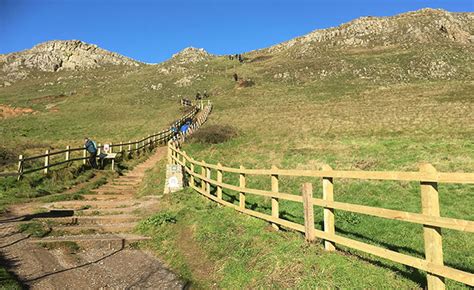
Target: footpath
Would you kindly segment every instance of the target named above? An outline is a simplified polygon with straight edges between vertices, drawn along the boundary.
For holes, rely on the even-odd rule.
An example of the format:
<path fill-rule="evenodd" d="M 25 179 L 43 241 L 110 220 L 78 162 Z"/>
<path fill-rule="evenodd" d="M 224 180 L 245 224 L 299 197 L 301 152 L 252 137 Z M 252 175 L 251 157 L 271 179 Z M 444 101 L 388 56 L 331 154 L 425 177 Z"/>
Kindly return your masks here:
<path fill-rule="evenodd" d="M 186 286 L 182 281 L 155 257 L 150 253 L 135 249 L 133 244 L 150 238 L 132 233 L 139 220 L 157 211 L 159 207 L 159 196 L 147 196 L 138 198 L 136 194 L 147 170 L 153 168 L 157 162 L 166 157 L 166 147 L 159 147 L 152 156 L 129 172 L 94 190 L 93 194 L 83 194 L 84 200 L 63 201 L 32 206 L 23 205 L 17 209 L 12 208 L 13 216 L 0 217 L 0 262 L 16 275 L 25 287 L 33 289 L 56 289 L 125 288 L 138 288 L 181 289 Z M 34 238 L 18 230 L 21 223 L 40 222 L 49 229 L 49 234 L 43 238 Z"/>

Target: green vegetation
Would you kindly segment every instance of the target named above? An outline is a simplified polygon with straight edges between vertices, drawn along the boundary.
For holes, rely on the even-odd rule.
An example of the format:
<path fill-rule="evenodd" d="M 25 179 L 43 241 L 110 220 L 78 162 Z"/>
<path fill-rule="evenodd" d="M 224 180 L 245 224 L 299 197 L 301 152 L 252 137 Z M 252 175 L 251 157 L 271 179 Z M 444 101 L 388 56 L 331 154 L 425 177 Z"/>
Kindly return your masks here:
<path fill-rule="evenodd" d="M 63 71 L 56 73 L 39 73 L 0 90 L 0 104 L 31 108 L 38 112 L 0 120 L 2 141 L 0 153 L 5 169 L 14 171 L 16 155 L 43 152 L 47 148 L 63 148 L 67 145 L 78 146 L 85 134 L 101 143 L 134 140 L 165 128 L 180 115 L 178 101 L 180 97 L 192 97 L 199 91 L 207 90 L 214 105 L 213 113 L 201 132 L 183 147 L 194 159 L 236 167 L 257 168 L 320 169 L 323 163 L 340 170 L 374 170 L 417 171 L 419 162 L 428 162 L 441 172 L 474 172 L 474 113 L 473 50 L 471 46 L 445 40 L 438 45 L 417 43 L 370 47 L 334 47 L 315 43 L 299 44 L 282 51 L 264 50 L 247 53 L 243 64 L 225 57 L 212 57 L 200 62 L 180 63 L 174 60 L 156 66 L 128 67 L 110 67 L 87 71 Z M 344 248 L 336 253 L 325 253 L 319 244 L 307 245 L 298 232 L 272 232 L 265 222 L 221 208 L 190 191 L 164 197 L 164 212 L 176 218 L 175 223 L 166 221 L 165 213 L 142 223 L 141 230 L 150 233 L 154 239 L 151 246 L 185 277 L 195 282 L 198 287 L 207 288 L 215 283 L 224 288 L 258 287 L 349 288 L 414 288 L 426 286 L 424 274 L 406 267 Z M 424 257 L 422 226 L 339 211 L 335 211 L 337 232 L 345 236 L 419 257 Z M 414 212 L 421 212 L 419 185 L 415 183 L 342 180 L 335 179 L 335 201 Z M 63 191 L 70 184 L 60 178 L 69 174 L 58 174 L 58 181 L 37 174 L 18 182 L 11 178 L 2 179 L 0 185 L 0 208 L 13 201 Z M 474 220 L 472 185 L 439 185 L 441 216 Z M 445 230 L 443 234 L 444 264 L 474 273 L 474 243 L 468 234 Z M 141 195 L 162 193 L 164 178 L 164 163 L 160 163 L 148 176 L 140 190 Z M 317 196 L 322 196 L 320 179 L 281 177 L 280 191 L 299 195 L 302 182 L 312 182 Z M 281 201 L 280 216 L 302 224 L 302 205 Z M 248 206 L 265 213 L 270 211 L 269 200 L 248 194 Z M 247 176 L 247 185 L 253 188 L 270 189 L 270 177 Z M 226 174 L 223 179 L 230 184 L 238 184 L 237 175 Z M 67 180 L 87 179 L 88 173 L 77 175 L 73 171 Z M 237 192 L 225 191 L 224 198 L 234 203 Z M 321 229 L 322 209 L 317 209 L 315 226 Z M 232 79 L 235 72 L 242 82 L 254 84 L 246 87 Z M 193 252 L 205 262 L 199 263 L 187 252 Z M 463 287 L 448 280 L 448 287 Z M 189 237 L 187 244 L 179 244 L 184 237 Z"/>
<path fill-rule="evenodd" d="M 5 290 L 18 290 L 23 289 L 23 288 L 16 278 L 10 273 L 6 270 L 4 266 L 0 266 L 0 289 Z"/>
<path fill-rule="evenodd" d="M 300 233 L 289 231 L 274 232 L 269 224 L 260 220 L 239 214 L 230 209 L 220 207 L 190 189 L 176 194 L 165 196 L 162 214 L 156 216 L 176 216 L 176 223 L 160 223 L 154 227 L 148 227 L 147 231 L 153 238 L 149 246 L 156 250 L 166 261 L 186 279 L 190 280 L 197 288 L 207 288 L 215 283 L 220 288 L 354 288 L 379 287 L 383 285 L 388 288 L 417 288 L 423 281 L 423 274 L 393 264 L 381 262 L 369 257 L 361 259 L 347 251 L 335 253 L 325 253 L 319 243 L 307 244 Z"/>
<path fill-rule="evenodd" d="M 40 238 L 45 236 L 49 234 L 51 230 L 49 226 L 47 224 L 39 222 L 30 222 L 28 223 L 24 223 L 19 225 L 18 228 L 19 231 L 27 235 Z"/>

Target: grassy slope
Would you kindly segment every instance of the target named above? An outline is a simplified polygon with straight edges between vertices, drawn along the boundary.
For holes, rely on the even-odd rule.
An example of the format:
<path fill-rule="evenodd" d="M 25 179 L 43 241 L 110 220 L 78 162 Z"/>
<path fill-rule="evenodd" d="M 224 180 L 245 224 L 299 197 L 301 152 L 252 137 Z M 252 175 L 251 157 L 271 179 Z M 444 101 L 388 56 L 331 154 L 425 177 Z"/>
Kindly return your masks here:
<path fill-rule="evenodd" d="M 192 143 L 184 147 L 194 158 L 236 166 L 242 164 L 249 168 L 268 167 L 273 164 L 283 168 L 318 169 L 324 162 L 338 169 L 391 170 L 416 170 L 419 161 L 431 162 L 440 171 L 474 171 L 473 123 L 472 75 L 472 51 L 446 47 L 439 56 L 436 50 L 420 49 L 342 52 L 334 51 L 299 60 L 290 60 L 278 55 L 271 55 L 262 61 L 242 64 L 222 58 L 186 66 L 186 72 L 160 73 L 161 66 L 140 68 L 125 74 L 123 68 L 91 72 L 66 84 L 55 84 L 38 93 L 39 88 L 54 76 L 22 82 L 0 91 L 0 103 L 31 106 L 42 113 L 2 121 L 2 139 L 6 148 L 35 147 L 31 151 L 43 149 L 47 145 L 62 146 L 80 141 L 84 135 L 89 135 L 101 142 L 136 138 L 162 128 L 178 115 L 177 96 L 189 96 L 200 90 L 210 90 L 215 107 L 208 124 L 226 124 L 237 128 L 240 136 L 228 142 L 216 145 Z M 193 237 L 202 244 L 201 250 L 221 269 L 216 279 L 221 287 L 249 286 L 310 287 L 319 286 L 372 287 L 387 283 L 394 288 L 424 286 L 423 275 L 402 266 L 350 251 L 340 254 L 323 254 L 318 246 L 306 247 L 299 234 L 266 232 L 267 224 L 229 211 L 218 209 L 188 192 L 184 201 L 170 201 L 170 210 L 184 215 L 177 223 L 194 228 Z M 422 227 L 337 211 L 336 223 L 339 233 L 416 256 L 423 256 Z M 418 184 L 382 182 L 359 182 L 335 180 L 335 200 L 419 212 L 420 202 Z M 474 220 L 472 186 L 441 185 L 441 215 Z M 445 264 L 473 272 L 474 258 L 465 254 L 474 252 L 474 245 L 468 235 L 444 230 Z M 449 80 L 431 77 L 422 68 L 416 77 L 406 71 L 412 66 L 417 67 L 438 57 L 442 58 L 459 68 L 457 76 Z M 46 112 L 43 104 L 32 104 L 30 98 L 73 91 L 77 94 L 58 105 L 59 112 Z M 157 249 L 173 260 L 179 254 L 169 249 L 163 241 L 172 242 L 180 227 L 168 229 L 157 233 Z M 282 202 L 281 213 L 287 219 L 302 222 L 301 206 Z M 282 178 L 281 191 L 297 194 L 304 179 Z M 234 72 L 254 80 L 257 85 L 249 88 L 237 88 L 231 77 Z M 174 82 L 189 74 L 200 74 L 204 77 L 187 87 L 177 87 Z M 268 212 L 268 201 L 249 195 L 248 200 L 259 211 Z M 269 189 L 269 179 L 249 177 L 249 186 Z M 149 91 L 150 84 L 163 83 L 161 91 Z M 320 180 L 310 180 L 317 189 L 315 195 L 321 195 Z M 316 225 L 319 229 L 323 212 L 317 209 Z M 276 73 L 290 72 L 289 78 L 273 78 Z M 292 280 L 282 281 L 285 272 L 293 273 Z M 237 176 L 224 176 L 227 181 L 237 183 Z M 192 208 L 191 213 L 180 212 L 182 207 Z M 327 76 L 320 76 L 321 69 L 329 71 Z M 236 194 L 226 191 L 226 199 Z M 265 52 L 249 54 L 254 57 Z M 32 142 L 39 146 L 27 146 Z M 330 272 L 328 276 L 317 275 Z"/>
<path fill-rule="evenodd" d="M 190 144 L 184 149 L 196 159 L 236 166 L 242 164 L 249 168 L 268 168 L 273 164 L 283 168 L 318 169 L 324 162 L 338 169 L 391 170 L 418 170 L 418 162 L 431 162 L 439 171 L 457 171 L 474 172 L 474 145 L 471 141 L 474 131 L 474 104 L 469 92 L 473 90 L 472 78 L 467 77 L 459 80 L 411 79 L 401 83 L 395 79 L 386 78 L 381 82 L 352 77 L 344 74 L 322 80 L 298 83 L 298 80 L 276 81 L 271 70 L 280 65 L 269 60 L 267 64 L 237 66 L 236 70 L 239 75 L 251 77 L 256 83 L 255 88 L 235 89 L 228 81 L 222 85 L 227 91 L 214 99 L 215 109 L 208 124 L 230 124 L 240 131 L 240 137 L 226 143 L 214 145 Z M 336 217 L 337 230 L 343 235 L 423 258 L 423 238 L 421 226 L 408 224 L 338 211 Z M 336 180 L 335 189 L 335 200 L 415 212 L 421 212 L 419 188 L 417 183 L 383 182 L 371 182 Z M 441 215 L 451 217 L 474 220 L 471 209 L 474 204 L 473 187 L 468 185 L 440 185 Z M 473 273 L 474 256 L 465 254 L 474 252 L 474 245 L 468 234 L 444 230 L 444 252 L 446 264 Z M 371 56 L 364 56 L 364 66 L 383 64 L 388 68 L 399 66 L 402 61 L 389 52 Z M 283 192 L 299 194 L 302 181 L 310 181 L 318 188 L 316 195 L 321 196 L 320 179 L 283 178 L 281 188 Z M 280 212 L 287 219 L 302 223 L 302 207 L 289 202 L 282 202 Z M 258 197 L 249 197 L 247 202 L 259 211 L 269 213 L 269 201 Z M 250 177 L 248 182 L 253 188 L 270 189 L 270 178 Z M 368 259 L 398 269 L 406 268 L 376 259 Z M 317 210 L 316 227 L 321 228 L 322 210 Z M 237 185 L 238 177 L 229 174 L 225 179 Z M 234 192 L 227 192 L 228 201 L 239 195 Z M 345 60 L 356 62 L 360 61 L 360 55 Z M 407 51 L 415 60 L 418 56 L 416 51 Z M 363 274 L 364 279 L 370 280 L 371 274 Z M 472 66 L 465 66 L 466 71 L 472 70 Z M 423 284 L 419 276 L 416 281 Z"/>

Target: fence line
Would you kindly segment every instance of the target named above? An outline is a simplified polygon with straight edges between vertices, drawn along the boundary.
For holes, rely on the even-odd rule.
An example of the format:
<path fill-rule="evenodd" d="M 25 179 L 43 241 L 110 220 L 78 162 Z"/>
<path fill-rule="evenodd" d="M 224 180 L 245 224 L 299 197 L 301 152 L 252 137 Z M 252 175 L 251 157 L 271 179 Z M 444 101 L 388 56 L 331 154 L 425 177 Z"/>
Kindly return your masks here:
<path fill-rule="evenodd" d="M 225 167 L 221 164 L 210 164 L 203 161 L 197 161 L 190 157 L 173 142 L 168 142 L 168 162 L 174 164 L 180 164 L 189 176 L 189 186 L 201 194 L 214 201 L 243 213 L 268 221 L 275 227 L 282 226 L 304 233 L 307 240 L 311 241 L 317 238 L 323 239 L 325 250 L 334 251 L 336 244 L 352 248 L 427 272 L 428 289 L 441 289 L 445 287 L 444 278 L 452 279 L 474 287 L 474 274 L 460 270 L 444 265 L 443 256 L 441 228 L 446 228 L 469 233 L 474 233 L 474 221 L 444 217 L 440 216 L 439 212 L 438 183 L 453 183 L 474 184 L 474 173 L 447 173 L 437 172 L 434 167 L 428 164 L 422 165 L 419 172 L 346 171 L 334 170 L 327 165 L 320 171 L 306 170 L 285 170 L 274 167 L 270 169 L 253 169 Z M 341 236 L 336 234 L 334 210 L 340 210 L 378 217 L 423 225 L 425 245 L 425 259 L 415 257 Z M 333 183 L 336 178 L 341 179 L 409 181 L 420 181 L 420 191 L 422 207 L 422 213 L 416 213 L 354 204 L 334 201 L 334 192 Z M 303 184 L 302 193 L 297 195 L 289 193 L 279 192 L 279 176 L 310 177 L 318 177 L 322 178 L 323 198 L 313 198 L 312 184 L 308 183 Z M 279 200 L 286 200 L 303 204 L 304 225 L 286 220 L 279 216 Z M 266 214 L 249 209 L 245 205 L 246 194 L 252 194 L 271 198 L 272 215 Z M 249 175 L 260 175 L 268 176 L 271 181 L 271 190 L 254 189 L 247 186 L 246 180 Z M 323 226 L 324 230 L 315 230 L 313 206 L 322 207 L 324 215 Z M 238 192 L 239 204 L 234 204 L 222 199 L 223 188 Z M 223 173 L 233 173 L 239 175 L 239 186 L 228 184 L 223 181 Z M 201 167 L 201 173 L 196 172 L 197 167 Z M 215 189 L 215 194 L 211 194 L 211 187 Z M 210 178 L 216 175 L 216 179 Z"/>
<path fill-rule="evenodd" d="M 69 163 L 80 161 L 85 165 L 89 158 L 86 149 L 82 147 L 71 148 L 69 145 L 65 148 L 67 149 L 55 151 L 46 150 L 44 154 L 31 156 L 19 155 L 17 172 L 0 172 L 0 177 L 17 176 L 19 180 L 23 175 L 43 170 L 44 174 L 48 173 L 50 168 Z M 123 154 L 126 153 L 138 152 L 147 148 L 152 148 L 158 144 L 165 144 L 174 137 L 178 133 L 173 131 L 171 128 L 169 128 L 135 141 L 112 143 L 109 146 L 111 154 L 114 152 Z M 204 102 L 192 103 L 194 102 L 180 102 L 185 107 L 191 107 L 194 109 L 173 123 L 180 127 L 187 118 L 194 118 L 199 110 L 204 108 Z M 36 160 L 41 160 L 42 158 L 45 165 L 33 168 L 26 168 L 27 163 Z M 64 160 L 52 162 L 51 157 L 64 154 Z M 71 155 L 75 152 L 82 152 L 82 156 L 71 158 Z M 99 155 L 104 146 L 99 143 L 97 147 Z"/>

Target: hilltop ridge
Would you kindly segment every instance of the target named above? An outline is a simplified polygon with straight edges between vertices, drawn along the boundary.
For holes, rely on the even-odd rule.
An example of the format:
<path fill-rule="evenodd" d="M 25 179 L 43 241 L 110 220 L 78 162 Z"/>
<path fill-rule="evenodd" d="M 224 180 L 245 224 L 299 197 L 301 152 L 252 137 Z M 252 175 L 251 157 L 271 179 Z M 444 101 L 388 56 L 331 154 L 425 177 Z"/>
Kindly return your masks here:
<path fill-rule="evenodd" d="M 102 67 L 108 65 L 138 66 L 142 63 L 114 52 L 107 51 L 93 44 L 89 44 L 79 40 L 54 40 L 41 43 L 28 50 L 2 55 L 0 55 L 0 70 L 14 79 L 27 77 L 29 68 L 30 69 L 48 72 L 54 72 L 62 70 L 77 70 Z"/>
<path fill-rule="evenodd" d="M 396 50 L 401 52 L 414 47 L 413 53 L 419 52 L 420 56 L 412 57 L 408 62 L 401 62 L 399 65 L 403 72 L 397 72 L 396 75 L 434 76 L 438 78 L 450 78 L 457 75 L 465 75 L 469 73 L 458 65 L 472 60 L 472 54 L 468 53 L 473 48 L 474 38 L 474 12 L 454 13 L 439 9 L 427 8 L 388 17 L 376 17 L 368 16 L 359 18 L 335 27 L 315 30 L 307 34 L 270 47 L 244 53 L 246 59 L 260 62 L 276 56 L 282 61 L 302 60 L 309 63 L 319 59 L 324 55 L 337 53 L 348 54 L 358 50 L 371 51 L 386 49 Z M 188 47 L 175 54 L 167 61 L 155 64 L 146 64 L 79 40 L 55 40 L 38 44 L 31 49 L 8 54 L 0 55 L 0 86 L 6 87 L 21 79 L 26 79 L 33 71 L 50 72 L 81 70 L 102 68 L 107 66 L 142 67 L 157 67 L 162 74 L 182 73 L 186 70 L 185 65 L 208 61 L 220 56 L 211 54 L 202 48 Z M 336 71 L 343 72 L 349 69 L 344 61 L 340 57 L 334 58 L 331 65 L 318 64 L 319 72 L 313 72 L 323 77 Z M 274 68 L 284 64 L 271 63 L 274 78 L 288 78 L 292 65 L 284 70 Z M 372 73 L 371 78 L 376 78 L 380 71 Z M 455 47 L 454 54 L 447 51 Z M 356 68 L 365 71 L 366 67 Z M 307 70 L 308 64 L 302 67 Z M 360 72 L 354 75 L 360 76 Z"/>
<path fill-rule="evenodd" d="M 331 49 L 336 48 L 343 49 L 359 47 L 369 48 L 379 46 L 411 46 L 421 44 L 428 44 L 469 45 L 474 43 L 474 13 L 454 13 L 439 9 L 424 8 L 420 10 L 387 17 L 376 17 L 368 16 L 359 18 L 335 27 L 315 30 L 307 34 L 262 50 L 274 53 L 294 49 L 300 54 L 308 53 L 316 49 Z"/>

